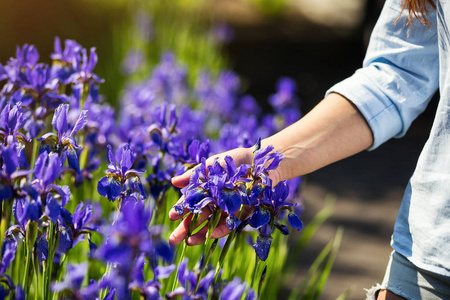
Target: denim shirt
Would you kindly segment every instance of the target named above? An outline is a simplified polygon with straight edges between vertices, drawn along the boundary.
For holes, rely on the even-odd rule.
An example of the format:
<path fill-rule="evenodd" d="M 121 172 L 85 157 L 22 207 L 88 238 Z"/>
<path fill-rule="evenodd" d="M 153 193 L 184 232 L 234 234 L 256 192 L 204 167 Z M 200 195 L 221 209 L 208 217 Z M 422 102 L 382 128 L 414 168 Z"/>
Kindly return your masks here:
<path fill-rule="evenodd" d="M 408 16 L 408 10 L 402 12 L 400 0 L 387 0 L 372 34 L 362 68 L 358 70 L 350 77 L 332 87 L 327 93 L 334 92 L 339 93 L 354 103 L 366 119 L 374 135 L 374 142 L 370 149 L 374 149 L 390 138 L 403 136 L 414 119 L 423 111 L 438 88 L 440 92 L 440 99 L 431 132 L 418 160 L 415 170 L 407 186 L 396 221 L 391 243 L 395 250 L 406 257 L 418 267 L 445 276 L 450 276 L 450 79 L 449 56 L 450 36 L 447 24 L 450 20 L 450 0 L 435 0 L 437 8 L 428 14 L 429 28 L 414 20 L 414 26 L 405 26 Z"/>

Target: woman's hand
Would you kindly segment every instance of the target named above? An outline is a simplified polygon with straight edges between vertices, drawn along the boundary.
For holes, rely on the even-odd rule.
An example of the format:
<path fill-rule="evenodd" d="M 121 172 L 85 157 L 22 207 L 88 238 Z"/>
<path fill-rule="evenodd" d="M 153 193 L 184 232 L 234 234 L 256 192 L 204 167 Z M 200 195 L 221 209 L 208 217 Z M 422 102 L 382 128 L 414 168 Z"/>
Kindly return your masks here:
<path fill-rule="evenodd" d="M 178 245 L 187 237 L 192 219 L 193 213 L 184 218 L 188 212 L 187 208 L 181 216 L 172 208 L 169 213 L 169 217 L 171 221 L 176 221 L 185 218 L 172 233 L 168 240 L 172 246 Z M 237 148 L 232 150 L 209 157 L 206 161 L 206 165 L 212 165 L 217 158 L 222 166 L 226 165 L 224 159 L 227 156 L 232 157 L 237 166 L 244 164 L 252 164 L 252 148 Z M 219 238 L 225 236 L 232 231 L 226 226 L 226 220 L 227 214 L 223 211 L 218 224 L 211 234 L 211 238 Z M 205 242 L 208 229 L 207 224 L 197 233 L 189 237 L 186 241 L 188 245 L 196 245 Z M 172 178 L 172 184 L 179 188 L 185 187 L 189 182 L 193 169 L 191 169 L 178 176 Z M 203 223 L 209 216 L 213 212 L 206 206 L 200 216 L 197 226 Z M 249 207 L 245 206 L 241 214 L 241 220 L 245 219 L 251 214 L 251 210 Z M 184 196 L 182 196 L 177 203 L 184 201 Z M 236 218 L 239 212 L 235 212 Z"/>

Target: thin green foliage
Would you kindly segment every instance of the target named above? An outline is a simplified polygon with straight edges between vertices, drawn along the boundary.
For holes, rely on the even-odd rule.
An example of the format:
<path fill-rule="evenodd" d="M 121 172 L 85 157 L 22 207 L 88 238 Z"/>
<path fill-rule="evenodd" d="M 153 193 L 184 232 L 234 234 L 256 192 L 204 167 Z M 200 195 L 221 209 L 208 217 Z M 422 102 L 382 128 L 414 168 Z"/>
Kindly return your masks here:
<path fill-rule="evenodd" d="M 326 220 L 328 220 L 333 213 L 335 201 L 335 196 L 328 194 L 324 201 L 325 205 L 314 217 L 302 230 L 302 234 L 296 243 L 294 247 L 296 249 L 296 253 L 300 254 L 303 250 L 310 242 L 317 232 L 318 229 L 324 224 Z M 298 256 L 293 258 L 294 261 L 298 259 Z"/>
<path fill-rule="evenodd" d="M 343 229 L 339 228 L 336 233 L 334 240 L 329 242 L 320 253 L 309 269 L 302 281 L 297 288 L 292 291 L 288 299 L 290 300 L 299 299 L 318 299 L 329 276 L 342 240 L 343 233 Z"/>

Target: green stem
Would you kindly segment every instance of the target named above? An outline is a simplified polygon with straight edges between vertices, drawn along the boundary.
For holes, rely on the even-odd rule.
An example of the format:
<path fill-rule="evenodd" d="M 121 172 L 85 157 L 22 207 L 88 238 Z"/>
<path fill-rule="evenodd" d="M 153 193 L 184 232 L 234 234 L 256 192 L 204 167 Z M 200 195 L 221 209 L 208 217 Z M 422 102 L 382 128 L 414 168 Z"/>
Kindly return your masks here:
<path fill-rule="evenodd" d="M 108 289 L 109 288 L 103 288 L 100 292 L 100 299 L 106 298 L 105 297 L 107 293 Z M 111 267 L 111 263 L 107 263 L 105 274 L 106 277 L 110 276 L 109 275 L 109 274 Z"/>
<path fill-rule="evenodd" d="M 36 286 L 35 299 L 38 299 L 38 295 L 40 296 L 44 295 L 43 294 L 41 283 L 41 274 L 39 270 L 39 261 L 37 255 L 37 251 L 34 251 L 33 256 L 33 260 L 32 260 L 34 268 L 36 279 Z"/>
<path fill-rule="evenodd" d="M 33 139 L 33 145 L 31 161 L 30 168 L 33 169 L 34 169 L 36 158 L 37 160 L 38 150 L 38 143 L 37 139 Z"/>
<path fill-rule="evenodd" d="M 1 222 L 0 229 L 0 250 L 1 248 L 4 240 L 6 231 L 9 226 L 11 214 L 11 207 L 12 203 L 11 200 L 4 200 L 0 206 L 0 217 L 1 219 L 0 224 Z"/>
<path fill-rule="evenodd" d="M 208 251 L 203 253 L 206 253 L 206 257 L 205 257 L 201 271 L 198 276 L 197 284 L 194 291 L 194 296 L 197 292 L 199 287 L 200 281 L 205 271 L 211 257 L 217 245 L 218 241 L 218 239 L 214 239 L 211 243 L 210 241 L 212 240 L 208 239 L 207 242 L 209 244 Z"/>
<path fill-rule="evenodd" d="M 28 221 L 26 228 L 25 236 L 26 246 L 26 255 L 25 272 L 23 278 L 23 287 L 26 295 L 30 294 L 29 293 L 29 289 L 32 281 L 33 273 L 31 272 L 33 264 L 32 263 L 33 250 L 34 246 L 37 236 L 37 231 L 38 227 L 37 223 L 32 221 Z"/>
<path fill-rule="evenodd" d="M 85 82 L 83 85 L 83 89 L 80 101 L 80 111 L 84 108 L 85 100 L 86 102 L 89 91 L 89 82 Z"/>
<path fill-rule="evenodd" d="M 261 261 L 257 255 L 255 255 L 255 262 L 253 274 L 251 285 L 252 288 L 256 291 L 258 290 L 255 287 L 256 277 L 258 272 L 258 268 Z M 258 296 L 259 298 L 259 295 Z"/>
<path fill-rule="evenodd" d="M 27 246 L 27 254 L 25 267 L 25 271 L 23 279 L 23 284 L 24 290 L 26 294 L 29 294 L 29 285 L 31 281 L 30 280 L 30 275 L 32 263 L 31 262 L 31 251 L 28 251 L 28 244 Z"/>
<path fill-rule="evenodd" d="M 217 282 L 220 271 L 224 263 L 225 258 L 228 252 L 232 242 L 233 241 L 236 234 L 236 231 L 232 231 L 228 236 L 225 244 L 223 248 L 216 267 L 215 276 L 214 282 Z M 244 205 L 241 205 L 238 215 L 238 219 L 240 219 L 242 215 Z"/>
<path fill-rule="evenodd" d="M 179 260 L 178 258 L 177 268 L 175 273 L 175 277 L 174 282 L 172 286 L 172 291 L 175 290 L 176 287 L 178 283 L 178 276 L 179 268 L 181 261 L 183 261 L 184 258 L 186 254 L 187 250 L 187 243 L 185 242 L 184 241 L 182 250 Z"/>
<path fill-rule="evenodd" d="M 44 277 L 45 282 L 44 291 L 44 299 L 48 300 L 51 299 L 51 295 L 52 295 L 50 288 L 50 287 L 52 280 L 52 273 L 54 256 L 59 242 L 58 226 L 50 222 L 49 233 L 49 242 L 48 244 L 49 252 L 46 263 L 47 264 Z"/>
<path fill-rule="evenodd" d="M 225 258 L 227 254 L 233 240 L 234 239 L 235 231 L 232 231 L 228 236 L 225 244 L 223 248 L 216 267 L 215 273 L 214 282 L 217 282 L 220 271 L 224 263 Z"/>

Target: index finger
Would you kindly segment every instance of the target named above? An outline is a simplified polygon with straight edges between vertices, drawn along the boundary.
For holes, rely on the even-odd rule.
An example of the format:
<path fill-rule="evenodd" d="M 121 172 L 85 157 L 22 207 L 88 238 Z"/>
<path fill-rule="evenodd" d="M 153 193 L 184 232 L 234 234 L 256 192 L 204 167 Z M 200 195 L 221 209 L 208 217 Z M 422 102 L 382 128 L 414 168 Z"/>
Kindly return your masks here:
<path fill-rule="evenodd" d="M 182 188 L 189 184 L 190 177 L 194 169 L 195 168 L 191 169 L 190 169 L 182 174 L 177 176 L 172 177 L 171 181 L 173 185 L 179 188 Z"/>

